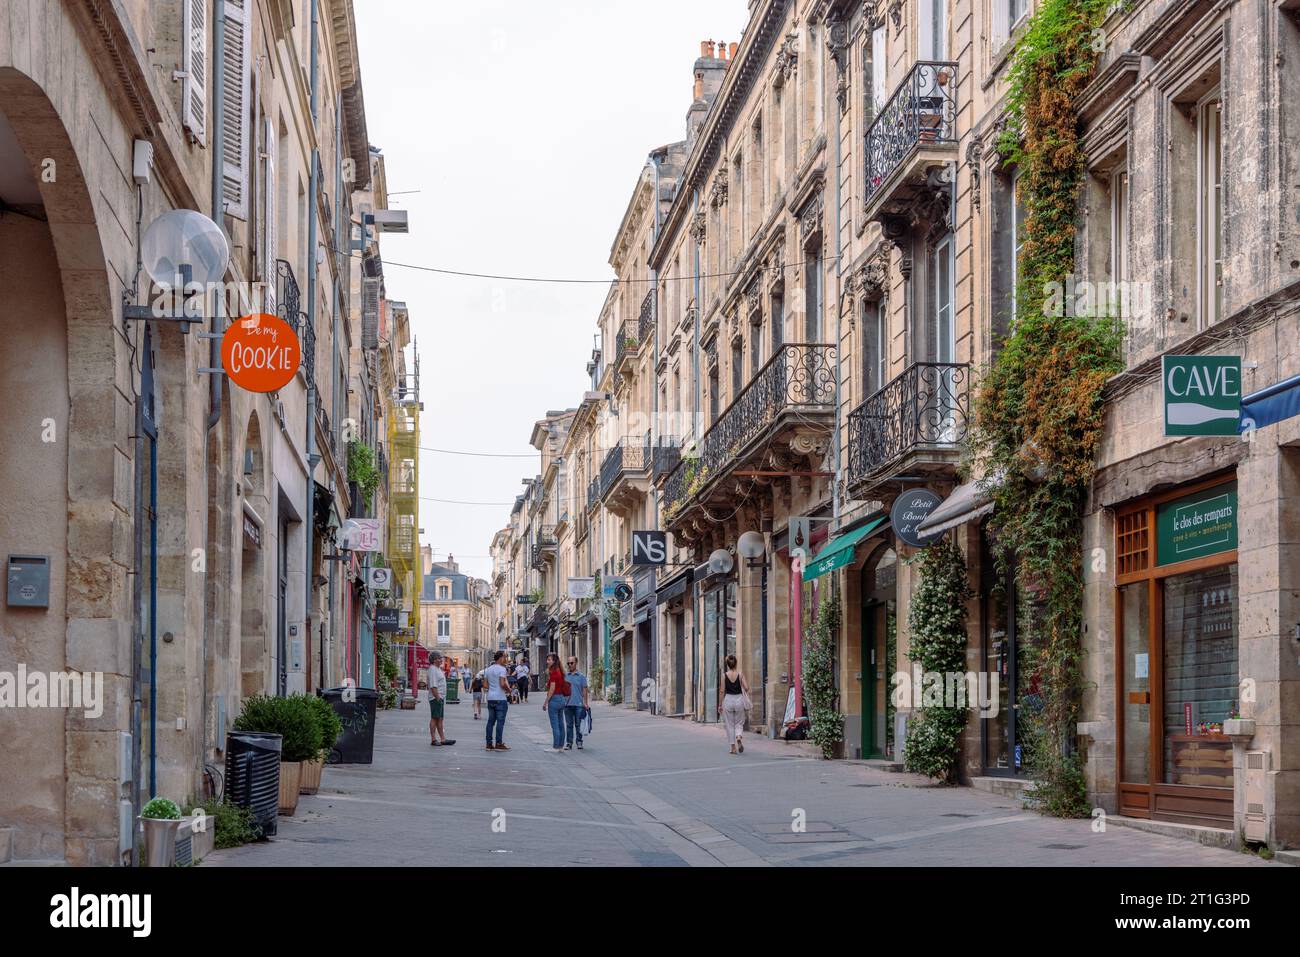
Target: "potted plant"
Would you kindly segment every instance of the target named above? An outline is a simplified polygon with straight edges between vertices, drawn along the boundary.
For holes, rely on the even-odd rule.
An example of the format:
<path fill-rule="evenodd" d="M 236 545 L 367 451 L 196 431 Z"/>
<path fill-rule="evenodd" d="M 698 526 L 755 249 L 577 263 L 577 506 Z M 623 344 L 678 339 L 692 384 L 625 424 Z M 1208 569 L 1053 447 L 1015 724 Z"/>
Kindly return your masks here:
<path fill-rule="evenodd" d="M 321 696 L 308 696 L 308 704 L 315 715 L 321 731 L 319 748 L 315 757 L 303 762 L 302 779 L 300 783 L 300 793 L 311 795 L 316 794 L 319 788 L 324 764 L 338 737 L 342 732 L 342 723 L 330 705 Z"/>
<path fill-rule="evenodd" d="M 235 723 L 235 730 L 279 734 L 282 740 L 279 786 L 279 812 L 290 817 L 296 810 L 302 778 L 302 762 L 315 760 L 319 756 L 321 745 L 321 729 L 316 710 L 307 695 L 296 694 L 288 697 L 256 696 L 246 700 L 242 711 Z"/>
<path fill-rule="evenodd" d="M 154 797 L 142 808 L 139 818 L 143 829 L 145 846 L 145 865 L 151 867 L 171 867 L 175 862 L 177 832 L 181 824 L 181 811 L 175 802 L 165 798 Z"/>

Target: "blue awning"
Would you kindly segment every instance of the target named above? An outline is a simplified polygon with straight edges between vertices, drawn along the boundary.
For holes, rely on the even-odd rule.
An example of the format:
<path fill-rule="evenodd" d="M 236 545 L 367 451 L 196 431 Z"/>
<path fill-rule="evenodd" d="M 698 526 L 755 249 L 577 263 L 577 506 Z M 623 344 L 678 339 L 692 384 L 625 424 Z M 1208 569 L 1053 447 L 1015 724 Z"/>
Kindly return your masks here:
<path fill-rule="evenodd" d="M 1266 387 L 1242 398 L 1239 425 L 1240 432 L 1261 428 L 1300 414 L 1300 374 Z"/>

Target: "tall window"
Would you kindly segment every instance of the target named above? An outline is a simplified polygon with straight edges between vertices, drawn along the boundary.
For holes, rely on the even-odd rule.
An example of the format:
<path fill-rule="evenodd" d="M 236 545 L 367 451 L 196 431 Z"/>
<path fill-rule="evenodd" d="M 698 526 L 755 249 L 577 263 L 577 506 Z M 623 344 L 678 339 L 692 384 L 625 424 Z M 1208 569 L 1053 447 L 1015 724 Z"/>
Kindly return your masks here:
<path fill-rule="evenodd" d="M 771 300 L 772 348 L 772 354 L 776 355 L 784 343 L 784 323 L 783 300 L 781 296 L 774 295 Z"/>
<path fill-rule="evenodd" d="M 1025 241 L 1024 225 L 1025 213 L 1019 190 L 1020 173 L 1018 169 L 1012 176 L 1011 189 L 1011 211 L 1012 253 L 1010 267 L 1011 312 L 1010 318 L 1014 325 L 1016 312 L 1020 257 Z"/>
<path fill-rule="evenodd" d="M 437 617 L 437 640 L 439 644 L 449 644 L 451 639 L 451 620 L 449 614 L 439 614 Z"/>
<path fill-rule="evenodd" d="M 871 34 L 871 79 L 870 86 L 871 94 L 872 118 L 880 112 L 886 102 L 888 92 L 886 88 L 887 78 L 886 29 L 883 22 Z"/>
<path fill-rule="evenodd" d="M 1223 221 L 1221 119 L 1222 107 L 1220 93 L 1217 89 L 1198 104 L 1197 123 L 1198 170 L 1198 298 L 1202 329 L 1222 318 L 1222 225 Z"/>
<path fill-rule="evenodd" d="M 743 357 L 743 340 L 737 337 L 732 344 L 731 360 L 732 382 L 732 398 L 738 395 L 743 385 L 744 380 Z"/>
<path fill-rule="evenodd" d="M 709 402 L 710 424 L 715 423 L 720 412 L 719 394 L 720 382 L 717 368 L 715 364 L 710 370 L 708 379 L 709 387 Z"/>
<path fill-rule="evenodd" d="M 1110 304 L 1110 315 L 1126 317 L 1125 307 L 1126 285 L 1129 275 L 1129 253 L 1127 240 L 1128 226 L 1128 175 L 1126 167 L 1121 167 L 1112 174 L 1110 194 L 1111 214 L 1111 247 L 1110 268 L 1115 297 Z"/>
<path fill-rule="evenodd" d="M 879 302 L 863 301 L 861 308 L 861 322 L 863 337 L 863 398 L 869 397 L 881 389 L 886 381 L 888 366 L 888 348 L 883 311 Z"/>
<path fill-rule="evenodd" d="M 450 589 L 448 585 L 444 584 L 437 585 L 437 599 L 444 601 L 450 599 Z"/>
<path fill-rule="evenodd" d="M 947 59 L 947 0 L 921 0 L 920 6 L 921 14 L 918 27 L 919 31 L 920 49 L 923 59 L 942 61 Z"/>
<path fill-rule="evenodd" d="M 751 322 L 750 329 L 750 357 L 751 375 L 755 374 L 762 366 L 762 328 L 760 323 Z"/>
<path fill-rule="evenodd" d="M 805 255 L 805 318 L 804 341 L 808 343 L 816 343 L 820 341 L 822 300 L 821 293 L 821 254 L 820 245 L 807 251 Z"/>
<path fill-rule="evenodd" d="M 952 238 L 949 234 L 936 243 L 931 253 L 929 268 L 931 302 L 930 333 L 930 357 L 933 362 L 949 363 L 953 361 L 955 353 L 955 332 L 953 318 L 953 247 Z"/>

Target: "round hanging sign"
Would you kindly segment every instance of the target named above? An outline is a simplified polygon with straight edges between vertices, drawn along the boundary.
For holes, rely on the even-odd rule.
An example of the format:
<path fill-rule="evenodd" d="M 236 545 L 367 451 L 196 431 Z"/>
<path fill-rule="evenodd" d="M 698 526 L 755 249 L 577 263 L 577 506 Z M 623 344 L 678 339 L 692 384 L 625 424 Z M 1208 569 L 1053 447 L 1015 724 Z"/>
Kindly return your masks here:
<path fill-rule="evenodd" d="M 907 544 L 914 547 L 924 547 L 936 540 L 939 534 L 918 535 L 917 527 L 936 509 L 943 500 L 938 494 L 927 489 L 913 489 L 904 492 L 898 496 L 891 509 L 891 523 L 898 537 Z"/>
<path fill-rule="evenodd" d="M 247 391 L 263 393 L 272 392 L 282 388 L 292 380 L 301 363 L 301 350 L 298 337 L 291 326 L 284 320 L 271 314 L 256 313 L 236 321 L 225 331 L 222 341 L 222 365 L 232 382 Z"/>

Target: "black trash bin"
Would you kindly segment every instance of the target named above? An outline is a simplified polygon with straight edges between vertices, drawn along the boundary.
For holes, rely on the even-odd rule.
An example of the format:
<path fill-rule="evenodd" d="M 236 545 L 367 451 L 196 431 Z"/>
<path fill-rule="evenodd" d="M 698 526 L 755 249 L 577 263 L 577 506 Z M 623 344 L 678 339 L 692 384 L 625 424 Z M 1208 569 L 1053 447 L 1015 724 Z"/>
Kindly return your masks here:
<path fill-rule="evenodd" d="M 370 764 L 373 760 L 374 729 L 378 692 L 372 689 L 360 688 L 334 688 L 317 691 L 330 705 L 340 720 L 343 729 L 327 758 L 328 764 Z"/>
<path fill-rule="evenodd" d="M 227 738 L 225 784 L 225 798 L 234 805 L 252 810 L 255 824 L 264 836 L 275 836 L 278 827 L 279 783 L 282 741 L 281 734 L 231 731 Z"/>

